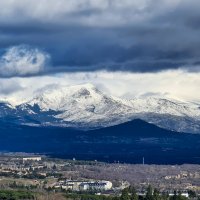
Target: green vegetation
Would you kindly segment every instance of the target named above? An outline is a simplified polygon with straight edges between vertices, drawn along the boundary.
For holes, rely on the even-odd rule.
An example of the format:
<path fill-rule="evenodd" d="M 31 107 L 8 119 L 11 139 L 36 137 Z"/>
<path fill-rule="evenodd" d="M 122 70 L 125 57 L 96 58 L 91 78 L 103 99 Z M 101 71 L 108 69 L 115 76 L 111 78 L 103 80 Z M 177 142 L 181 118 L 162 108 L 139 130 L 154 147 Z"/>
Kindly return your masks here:
<path fill-rule="evenodd" d="M 112 197 L 108 197 L 103 195 L 87 194 L 67 194 L 66 197 L 67 199 L 80 200 L 113 200 L 113 199 Z"/>
<path fill-rule="evenodd" d="M 174 195 L 175 196 L 164 195 L 166 194 L 161 194 L 158 189 L 155 189 L 153 188 L 149 185 L 146 191 L 146 195 L 142 196 L 138 196 L 136 193 L 135 189 L 132 187 L 127 188 L 122 191 L 122 195 L 117 199 L 122 200 L 154 200 L 186 200 L 189 199 L 183 196 L 182 196 L 180 192 L 178 194 L 175 190 Z"/>
<path fill-rule="evenodd" d="M 150 186 L 149 186 L 146 191 L 146 194 L 141 196 L 138 195 L 134 187 L 124 188 L 126 189 L 122 190 L 121 195 L 115 196 L 96 195 L 93 193 L 70 193 L 66 194 L 66 198 L 72 200 L 187 200 L 189 199 L 181 195 L 181 193 L 174 192 L 174 196 L 170 196 L 166 194 L 161 194 L 158 189 L 155 189 Z M 193 197 L 195 194 L 194 192 L 190 192 Z"/>
<path fill-rule="evenodd" d="M 24 188 L 13 190 L 0 190 L 0 200 L 27 200 L 40 199 L 40 197 L 56 196 L 60 194 L 59 199 L 76 200 L 188 200 L 193 198 L 196 197 L 196 193 L 192 191 L 189 192 L 190 196 L 189 198 L 182 196 L 180 192 L 175 191 L 173 196 L 169 196 L 168 194 L 163 194 L 158 191 L 160 190 L 155 189 L 150 186 L 146 189 L 146 193 L 143 195 L 138 195 L 134 187 L 131 187 L 123 189 L 121 193 L 109 195 L 96 195 L 94 191 L 88 192 L 78 192 L 76 193 L 71 191 L 65 192 L 67 191 L 52 191 L 47 189 L 47 190 L 42 192 L 42 193 L 37 190 L 34 190 L 37 188 Z M 16 183 L 13 183 L 13 188 L 15 187 Z"/>
<path fill-rule="evenodd" d="M 25 200 L 34 199 L 34 194 L 32 192 L 26 191 L 22 191 L 6 190 L 0 190 L 0 199 L 3 200 Z"/>

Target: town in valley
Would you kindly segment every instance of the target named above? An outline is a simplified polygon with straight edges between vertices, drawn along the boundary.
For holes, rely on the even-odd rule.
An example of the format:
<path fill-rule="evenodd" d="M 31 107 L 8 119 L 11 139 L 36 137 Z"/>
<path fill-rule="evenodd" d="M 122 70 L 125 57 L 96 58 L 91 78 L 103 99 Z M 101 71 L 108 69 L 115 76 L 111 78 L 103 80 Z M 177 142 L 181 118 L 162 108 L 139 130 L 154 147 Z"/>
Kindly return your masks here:
<path fill-rule="evenodd" d="M 200 166 L 198 165 L 187 164 L 183 165 L 148 165 L 144 163 L 140 164 L 136 164 L 110 163 L 98 162 L 97 160 L 91 161 L 76 160 L 76 157 L 70 160 L 54 158 L 44 155 L 21 153 L 1 153 L 0 158 L 0 198 L 2 193 L 6 191 L 13 192 L 17 192 L 21 191 L 31 193 L 30 199 L 43 199 L 47 198 L 52 199 L 82 199 L 80 195 L 93 195 L 92 199 L 104 197 L 107 198 L 120 198 L 126 190 L 133 188 L 138 197 L 144 199 L 148 192 L 148 188 L 151 187 L 153 192 L 154 189 L 158 190 L 160 195 L 164 195 L 170 199 L 176 195 L 186 199 L 199 199 L 200 191 Z"/>

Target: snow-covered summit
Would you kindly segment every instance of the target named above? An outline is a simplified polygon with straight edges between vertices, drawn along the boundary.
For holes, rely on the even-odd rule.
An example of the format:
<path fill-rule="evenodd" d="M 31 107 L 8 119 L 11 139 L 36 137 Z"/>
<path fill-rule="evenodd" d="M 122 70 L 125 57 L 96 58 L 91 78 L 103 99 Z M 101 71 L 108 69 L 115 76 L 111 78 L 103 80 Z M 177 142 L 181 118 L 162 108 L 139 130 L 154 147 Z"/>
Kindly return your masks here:
<path fill-rule="evenodd" d="M 200 109 L 198 104 L 189 103 L 165 98 L 151 96 L 147 97 L 135 98 L 131 100 L 128 100 L 112 97 L 103 93 L 91 84 L 83 84 L 72 86 L 54 85 L 44 88 L 36 92 L 35 96 L 30 100 L 15 107 L 16 112 L 10 111 L 9 113 L 16 113 L 17 117 L 24 123 L 27 123 L 27 118 L 31 124 L 32 123 L 37 122 L 38 124 L 66 126 L 84 127 L 93 128 L 109 126 L 138 118 L 142 119 L 146 121 L 167 129 L 186 132 L 200 133 Z M 4 114 L 8 113 L 8 106 L 6 106 Z"/>
<path fill-rule="evenodd" d="M 48 89 L 38 94 L 30 101 L 25 104 L 31 106 L 38 105 L 41 111 L 47 111 L 54 110 L 60 113 L 54 117 L 59 118 L 65 121 L 73 121 L 81 123 L 86 123 L 92 122 L 99 123 L 98 120 L 101 120 L 101 123 L 105 123 L 110 120 L 110 116 L 114 117 L 121 113 L 127 113 L 132 108 L 119 102 L 104 94 L 97 89 L 91 84 L 82 84 L 84 85 L 68 86 L 69 87 L 63 86 L 56 86 L 52 88 L 48 88 Z"/>

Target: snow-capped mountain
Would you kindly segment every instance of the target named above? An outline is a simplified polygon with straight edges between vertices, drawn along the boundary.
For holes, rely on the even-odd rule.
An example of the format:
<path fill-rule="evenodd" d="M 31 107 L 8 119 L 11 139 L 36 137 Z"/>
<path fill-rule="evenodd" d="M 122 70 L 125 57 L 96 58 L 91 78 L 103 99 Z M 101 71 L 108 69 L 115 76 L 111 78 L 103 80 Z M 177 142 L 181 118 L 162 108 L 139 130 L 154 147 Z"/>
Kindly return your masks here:
<path fill-rule="evenodd" d="M 160 127 L 181 132 L 200 133 L 200 105 L 191 103 L 181 102 L 180 101 L 163 98 L 153 97 L 147 97 L 128 100 L 113 97 L 106 95 L 90 84 L 83 84 L 85 85 L 67 86 L 60 86 L 58 85 L 42 89 L 30 100 L 24 103 L 13 106 L 7 102 L 2 102 L 0 105 L 0 116 L 1 120 L 11 119 L 16 123 L 33 125 L 58 126 L 66 126 L 80 128 L 88 128 L 90 129 L 110 126 L 134 119 L 138 118 L 154 124 Z"/>
<path fill-rule="evenodd" d="M 128 115 L 132 113 L 132 108 L 102 93 L 98 90 L 91 84 L 87 84 L 81 85 L 67 87 L 63 86 L 55 86 L 42 91 L 36 95 L 33 99 L 28 102 L 24 104 L 19 105 L 18 108 L 24 112 L 30 113 L 31 115 L 36 117 L 35 119 L 45 113 L 45 115 L 52 116 L 51 123 L 58 124 L 64 126 L 70 126 L 93 127 L 98 127 L 107 126 L 125 121 Z M 45 125 L 48 121 L 43 121 Z"/>

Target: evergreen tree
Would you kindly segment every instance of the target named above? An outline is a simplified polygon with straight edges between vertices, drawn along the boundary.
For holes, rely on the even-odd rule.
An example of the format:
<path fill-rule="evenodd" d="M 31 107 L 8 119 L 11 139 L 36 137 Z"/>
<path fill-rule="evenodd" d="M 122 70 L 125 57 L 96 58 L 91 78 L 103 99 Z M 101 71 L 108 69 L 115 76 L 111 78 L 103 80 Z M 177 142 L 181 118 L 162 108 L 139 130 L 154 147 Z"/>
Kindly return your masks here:
<path fill-rule="evenodd" d="M 149 185 L 147 189 L 147 191 L 145 199 L 148 200 L 153 200 L 153 190 L 151 185 Z"/>
<path fill-rule="evenodd" d="M 156 200 L 161 200 L 161 198 L 160 193 L 158 189 L 154 189 L 153 195 L 153 199 Z"/>
<path fill-rule="evenodd" d="M 130 199 L 133 200 L 138 200 L 138 196 L 136 192 L 136 189 L 134 187 L 130 187 L 129 191 L 130 190 L 131 195 Z"/>
<path fill-rule="evenodd" d="M 129 191 L 129 190 L 130 189 L 126 188 L 122 190 L 122 194 L 121 195 L 120 200 L 130 200 Z"/>
<path fill-rule="evenodd" d="M 188 193 L 190 198 L 195 198 L 197 196 L 195 192 L 196 191 L 189 190 Z"/>

